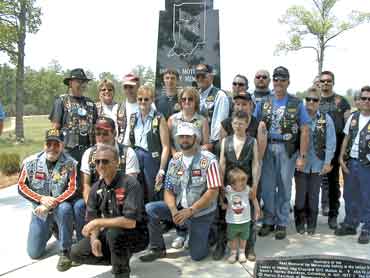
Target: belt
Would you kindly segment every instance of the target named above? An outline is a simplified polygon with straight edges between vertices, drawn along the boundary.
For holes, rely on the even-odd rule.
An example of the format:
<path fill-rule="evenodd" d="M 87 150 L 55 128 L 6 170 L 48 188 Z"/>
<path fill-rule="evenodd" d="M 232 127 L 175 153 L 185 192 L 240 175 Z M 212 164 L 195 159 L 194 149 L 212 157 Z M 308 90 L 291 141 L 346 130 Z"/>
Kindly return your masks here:
<path fill-rule="evenodd" d="M 268 138 L 268 143 L 275 144 L 285 143 L 286 141 L 282 139 Z"/>

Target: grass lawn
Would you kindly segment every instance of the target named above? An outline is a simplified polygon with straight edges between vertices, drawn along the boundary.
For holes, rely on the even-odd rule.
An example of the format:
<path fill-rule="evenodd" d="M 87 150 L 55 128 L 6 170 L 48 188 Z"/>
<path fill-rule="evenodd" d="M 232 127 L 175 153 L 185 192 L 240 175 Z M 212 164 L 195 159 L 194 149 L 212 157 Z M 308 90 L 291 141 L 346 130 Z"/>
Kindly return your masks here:
<path fill-rule="evenodd" d="M 4 132 L 0 138 L 0 153 L 19 153 L 21 160 L 30 155 L 40 151 L 43 149 L 45 132 L 47 129 L 51 127 L 51 124 L 46 115 L 42 116 L 25 117 L 24 122 L 25 142 L 17 144 L 15 142 L 15 130 Z M 6 119 L 4 128 L 6 129 L 11 126 L 10 119 Z"/>

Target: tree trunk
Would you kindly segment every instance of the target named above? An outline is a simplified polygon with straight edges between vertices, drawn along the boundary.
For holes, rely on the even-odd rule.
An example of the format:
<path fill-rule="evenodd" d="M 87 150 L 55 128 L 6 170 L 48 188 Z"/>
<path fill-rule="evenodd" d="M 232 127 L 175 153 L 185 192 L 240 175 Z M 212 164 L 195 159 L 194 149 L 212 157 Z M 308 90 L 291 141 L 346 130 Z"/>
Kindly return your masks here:
<path fill-rule="evenodd" d="M 320 54 L 319 52 L 318 67 L 318 75 L 320 75 L 323 69 L 324 57 L 325 46 L 321 43 L 320 44 L 319 48 Z"/>
<path fill-rule="evenodd" d="M 24 140 L 23 111 L 24 113 L 24 61 L 25 51 L 24 53 L 25 48 L 26 28 L 26 5 L 25 1 L 20 1 L 19 29 L 18 30 L 18 51 L 17 56 L 16 79 L 16 138 L 17 142 L 23 142 Z"/>

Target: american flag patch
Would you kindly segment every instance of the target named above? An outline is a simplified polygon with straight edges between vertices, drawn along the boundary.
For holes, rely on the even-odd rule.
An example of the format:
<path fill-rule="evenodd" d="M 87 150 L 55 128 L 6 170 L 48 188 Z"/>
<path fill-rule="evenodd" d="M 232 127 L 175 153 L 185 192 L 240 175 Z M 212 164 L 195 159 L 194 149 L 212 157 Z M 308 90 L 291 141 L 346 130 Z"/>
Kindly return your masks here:
<path fill-rule="evenodd" d="M 208 188 L 217 188 L 221 187 L 221 181 L 220 176 L 219 169 L 218 165 L 216 161 L 215 161 L 211 163 L 207 171 L 207 184 Z"/>

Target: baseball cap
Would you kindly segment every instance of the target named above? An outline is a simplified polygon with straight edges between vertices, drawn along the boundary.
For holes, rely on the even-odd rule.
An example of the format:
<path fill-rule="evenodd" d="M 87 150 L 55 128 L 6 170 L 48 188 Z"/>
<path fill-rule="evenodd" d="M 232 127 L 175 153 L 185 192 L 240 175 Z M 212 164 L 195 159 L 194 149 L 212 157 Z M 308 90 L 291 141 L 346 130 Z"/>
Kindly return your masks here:
<path fill-rule="evenodd" d="M 249 101 L 253 100 L 252 99 L 250 93 L 243 91 L 239 92 L 235 92 L 233 97 L 234 101 L 236 99 L 243 99 Z"/>
<path fill-rule="evenodd" d="M 134 86 L 138 84 L 140 80 L 140 78 L 133 73 L 128 73 L 130 74 L 126 74 L 123 78 L 123 85 L 130 85 Z"/>
<path fill-rule="evenodd" d="M 107 117 L 99 117 L 96 122 L 95 128 L 100 129 L 111 130 L 115 130 L 115 123 L 111 118 Z"/>
<path fill-rule="evenodd" d="M 197 131 L 195 129 L 193 124 L 189 123 L 183 123 L 179 125 L 177 131 L 176 136 L 185 135 L 191 136 L 196 135 L 197 135 Z"/>
<path fill-rule="evenodd" d="M 278 66 L 280 67 L 275 68 L 273 72 L 273 79 L 280 80 L 289 80 L 290 76 L 288 69 L 282 66 Z"/>
<path fill-rule="evenodd" d="M 212 75 L 213 71 L 213 67 L 211 65 L 205 64 L 200 64 L 196 66 L 195 73 L 196 75 L 201 74 L 205 75 L 206 74 L 211 73 Z"/>
<path fill-rule="evenodd" d="M 58 129 L 53 128 L 48 130 L 47 129 L 45 137 L 45 141 L 54 140 L 58 141 L 63 143 L 64 137 L 62 132 Z"/>

